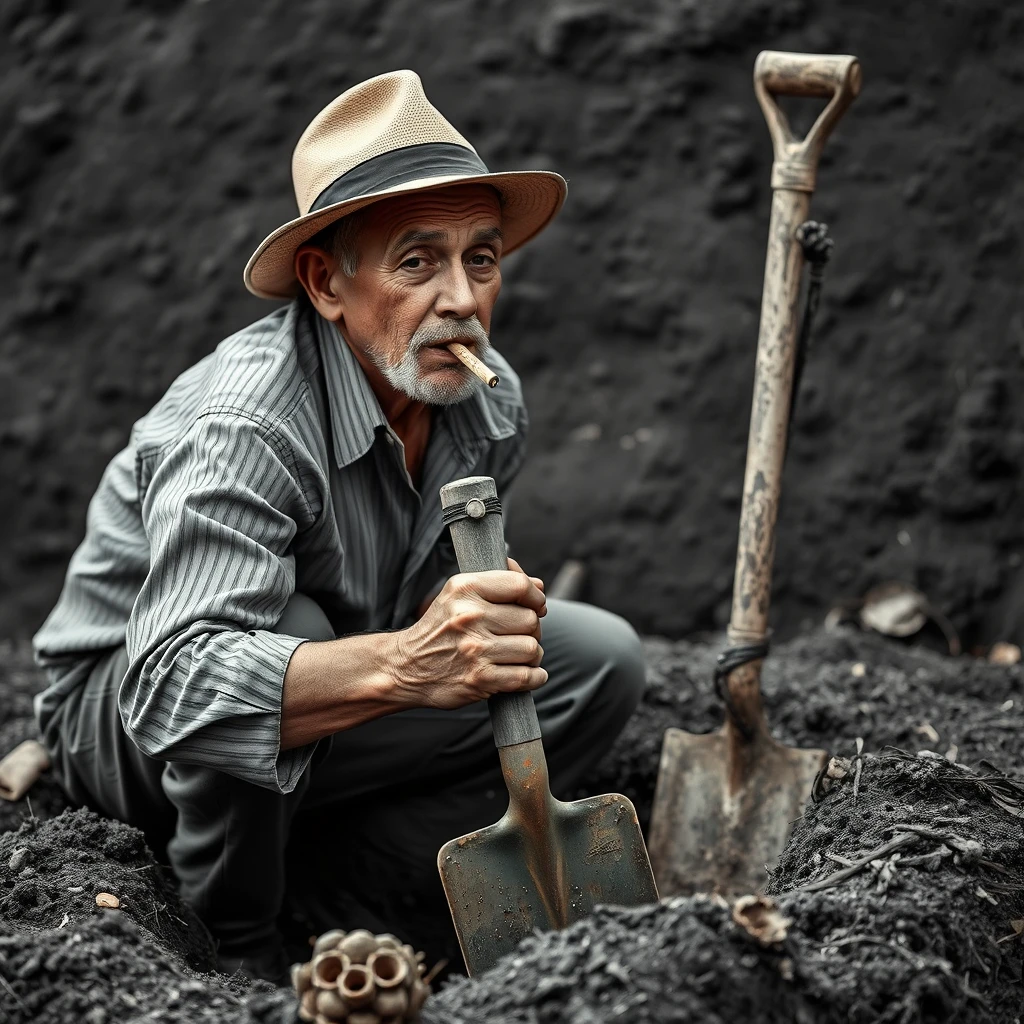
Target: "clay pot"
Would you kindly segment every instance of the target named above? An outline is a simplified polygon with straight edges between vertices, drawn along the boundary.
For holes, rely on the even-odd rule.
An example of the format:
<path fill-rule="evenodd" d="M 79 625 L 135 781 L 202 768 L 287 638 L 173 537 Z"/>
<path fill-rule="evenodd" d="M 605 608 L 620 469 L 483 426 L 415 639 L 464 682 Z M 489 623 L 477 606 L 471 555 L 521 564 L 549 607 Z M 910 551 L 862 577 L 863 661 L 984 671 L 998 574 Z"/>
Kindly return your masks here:
<path fill-rule="evenodd" d="M 308 962 L 301 964 L 297 963 L 292 965 L 291 970 L 291 981 L 297 995 L 301 997 L 312 984 L 311 971 L 312 964 Z"/>
<path fill-rule="evenodd" d="M 302 1021 L 314 1021 L 316 1016 L 316 1006 L 317 990 L 311 987 L 302 995 L 298 1009 L 298 1015 Z"/>
<path fill-rule="evenodd" d="M 347 968 L 339 978 L 337 986 L 339 992 L 345 999 L 351 1009 L 357 1009 L 368 1005 L 372 1000 L 375 993 L 375 987 L 372 975 L 366 966 L 353 964 Z"/>
<path fill-rule="evenodd" d="M 320 990 L 317 995 L 316 1002 L 317 1018 L 323 1017 L 333 1021 L 345 1020 L 349 1015 L 350 1009 L 344 998 L 335 990 Z"/>
<path fill-rule="evenodd" d="M 313 947 L 312 956 L 314 957 L 318 954 L 329 950 L 336 949 L 346 935 L 345 931 L 339 929 L 335 929 L 324 933 L 317 939 Z"/>
<path fill-rule="evenodd" d="M 312 984 L 319 989 L 336 989 L 339 977 L 349 968 L 350 964 L 348 957 L 338 950 L 334 949 L 320 953 L 312 959 L 311 968 Z"/>
<path fill-rule="evenodd" d="M 373 1003 L 373 1009 L 383 1017 L 393 1017 L 401 1019 L 409 1005 L 409 995 L 405 988 L 399 988 L 378 992 Z"/>
<path fill-rule="evenodd" d="M 377 938 L 367 930 L 359 929 L 347 934 L 339 944 L 337 948 L 347 956 L 352 964 L 365 964 L 370 955 L 377 950 Z"/>
<path fill-rule="evenodd" d="M 409 994 L 409 1006 L 405 1019 L 414 1020 L 418 1017 L 420 1011 L 430 992 L 430 987 L 417 978 Z"/>
<path fill-rule="evenodd" d="M 410 971 L 408 962 L 400 953 L 387 949 L 383 949 L 371 954 L 367 962 L 367 966 L 373 977 L 374 983 L 378 989 L 387 989 L 399 987 L 405 983 Z"/>
<path fill-rule="evenodd" d="M 378 948 L 388 948 L 400 950 L 402 946 L 401 940 L 389 933 L 383 933 L 376 936 Z"/>
<path fill-rule="evenodd" d="M 351 1014 L 348 1020 L 348 1024 L 381 1024 L 381 1018 L 375 1013 L 367 1011 L 358 1011 Z"/>

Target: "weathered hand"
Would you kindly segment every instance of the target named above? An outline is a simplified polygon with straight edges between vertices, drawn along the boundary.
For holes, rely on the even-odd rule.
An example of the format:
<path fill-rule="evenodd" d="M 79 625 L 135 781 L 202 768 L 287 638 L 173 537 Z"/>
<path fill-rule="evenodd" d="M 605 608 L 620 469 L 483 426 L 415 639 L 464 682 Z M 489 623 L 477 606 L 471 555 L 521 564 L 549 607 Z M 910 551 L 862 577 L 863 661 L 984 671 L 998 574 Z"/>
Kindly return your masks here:
<path fill-rule="evenodd" d="M 397 681 L 399 700 L 411 706 L 453 709 L 487 698 L 495 693 L 534 690 L 547 681 L 547 672 L 539 667 L 542 656 L 540 619 L 547 613 L 542 580 L 527 576 L 514 560 L 509 559 L 509 570 L 462 574 L 451 577 L 416 624 L 394 635 L 393 678 Z"/>

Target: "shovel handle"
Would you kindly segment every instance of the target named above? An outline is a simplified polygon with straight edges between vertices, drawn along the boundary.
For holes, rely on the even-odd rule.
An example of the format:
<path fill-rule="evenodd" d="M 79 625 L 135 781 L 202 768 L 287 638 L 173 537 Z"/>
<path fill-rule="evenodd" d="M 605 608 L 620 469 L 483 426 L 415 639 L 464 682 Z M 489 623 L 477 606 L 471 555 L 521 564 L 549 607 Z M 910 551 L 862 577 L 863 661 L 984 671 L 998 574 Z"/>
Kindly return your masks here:
<path fill-rule="evenodd" d="M 497 493 L 494 478 L 481 476 L 460 479 L 445 485 L 440 489 L 442 508 L 446 512 L 477 500 L 482 505 L 466 509 L 466 516 L 450 523 L 451 534 L 460 570 L 466 573 L 508 569 L 508 565 L 501 510 L 485 510 L 481 507 L 489 500 L 496 501 Z M 501 748 L 540 739 L 541 733 L 532 692 L 497 694 L 489 698 L 488 705 L 496 747 Z M 484 512 L 478 518 L 472 514 L 478 510 Z"/>
<path fill-rule="evenodd" d="M 839 119 L 860 92 L 862 79 L 859 61 L 852 55 L 831 55 L 762 51 L 755 61 L 754 88 L 768 125 L 774 149 L 774 161 L 771 187 L 809 193 L 814 192 L 817 168 L 824 144 Z M 775 100 L 776 96 L 816 97 L 830 99 L 804 139 L 796 139 L 786 116 Z"/>
<path fill-rule="evenodd" d="M 762 645 L 767 637 L 776 525 L 792 392 L 798 319 L 797 311 L 803 256 L 794 232 L 807 217 L 819 158 L 828 134 L 862 87 L 858 59 L 848 55 L 814 55 L 764 51 L 755 61 L 754 86 L 771 132 L 775 153 L 772 180 L 773 194 L 767 251 L 732 605 L 728 634 L 731 645 Z M 728 720 L 736 722 L 747 737 L 766 728 L 760 697 L 760 664 L 760 660 L 738 666 L 727 674 Z M 774 96 L 832 96 L 805 139 L 796 140 Z"/>

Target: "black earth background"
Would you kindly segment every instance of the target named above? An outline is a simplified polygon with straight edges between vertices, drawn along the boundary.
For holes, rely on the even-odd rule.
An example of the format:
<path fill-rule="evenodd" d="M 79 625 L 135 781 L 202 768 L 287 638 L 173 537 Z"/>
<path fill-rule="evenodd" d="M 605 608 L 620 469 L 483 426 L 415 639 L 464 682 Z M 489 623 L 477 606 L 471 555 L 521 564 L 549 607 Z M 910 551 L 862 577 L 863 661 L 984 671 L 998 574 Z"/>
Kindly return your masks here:
<path fill-rule="evenodd" d="M 605 1021 L 1019 1022 L 1023 1003 L 1024 848 L 1017 787 L 992 772 L 1022 773 L 1024 671 L 818 625 L 832 603 L 892 577 L 917 585 L 951 618 L 969 647 L 1024 639 L 1021 573 L 1024 345 L 1020 234 L 1024 178 L 1024 8 L 991 0 L 813 5 L 809 0 L 563 0 L 268 2 L 209 0 L 8 0 L 0 6 L 0 542 L 0 754 L 33 732 L 31 697 L 41 684 L 27 642 L 53 604 L 103 467 L 171 381 L 229 334 L 273 308 L 244 292 L 240 270 L 262 236 L 292 216 L 290 149 L 311 115 L 351 83 L 397 67 L 417 69 L 429 95 L 494 168 L 553 167 L 570 178 L 570 200 L 555 226 L 507 262 L 493 340 L 521 374 L 532 418 L 531 457 L 508 502 L 510 536 L 520 561 L 549 578 L 567 556 L 588 562 L 590 600 L 625 614 L 646 636 L 649 692 L 586 788 L 628 793 L 646 825 L 664 728 L 708 731 L 722 720 L 709 675 L 728 614 L 768 216 L 770 144 L 749 80 L 760 48 L 857 54 L 866 87 L 827 146 L 812 214 L 830 224 L 837 244 L 789 451 L 773 595 L 778 640 L 765 671 L 765 707 L 781 740 L 853 758 L 859 737 L 869 756 L 799 822 L 771 887 L 791 925 L 782 946 L 759 947 L 719 903 L 696 897 L 632 911 L 602 911 L 566 932 L 533 938 L 480 981 L 455 981 L 428 1004 L 428 1021 L 601 1024 Z M 135 830 L 68 804 L 50 775 L 18 804 L 0 804 L 0 1018 L 26 1024 L 294 1020 L 288 992 L 215 974 L 209 939 Z M 458 956 L 436 874 L 403 877 L 400 892 L 371 846 L 321 829 L 314 854 L 358 882 L 365 905 L 434 958 Z M 820 893 L 799 891 L 908 825 L 946 832 Z M 117 912 L 95 907 L 99 891 L 123 899 Z M 295 956 L 309 950 L 302 920 L 295 921 Z M 409 790 L 410 813 L 435 795 Z M 987 761 L 979 777 L 955 767 Z"/>
<path fill-rule="evenodd" d="M 590 562 L 592 600 L 624 614 L 644 632 L 680 637 L 727 620 L 768 218 L 771 147 L 750 79 L 760 48 L 858 54 L 866 87 L 827 146 L 812 214 L 830 224 L 837 242 L 787 468 L 773 601 L 780 636 L 819 621 L 831 601 L 893 576 L 919 585 L 972 643 L 1021 638 L 1024 580 L 1021 575 L 1024 315 L 1020 298 L 1024 136 L 1024 9 L 995 0 L 810 4 L 809 0 L 638 0 L 634 2 L 267 0 L 250 4 L 172 0 L 6 0 L 0 9 L 0 582 L 0 621 L 6 634 L 34 630 L 52 606 L 102 468 L 173 379 L 229 334 L 274 308 L 244 291 L 240 271 L 263 235 L 293 216 L 290 149 L 312 115 L 348 85 L 405 66 L 420 72 L 428 94 L 495 169 L 552 167 L 570 179 L 570 199 L 555 226 L 507 263 L 493 338 L 522 376 L 532 418 L 531 455 L 513 495 L 510 536 L 523 563 L 549 577 L 568 555 Z"/>

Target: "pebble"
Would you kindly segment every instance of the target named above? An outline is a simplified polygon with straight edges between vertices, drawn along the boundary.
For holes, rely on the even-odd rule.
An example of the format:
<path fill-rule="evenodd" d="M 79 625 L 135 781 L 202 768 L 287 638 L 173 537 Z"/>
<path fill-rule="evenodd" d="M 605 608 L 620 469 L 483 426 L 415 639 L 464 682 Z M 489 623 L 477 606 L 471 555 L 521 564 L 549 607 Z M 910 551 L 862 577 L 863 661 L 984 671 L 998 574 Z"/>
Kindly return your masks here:
<path fill-rule="evenodd" d="M 8 862 L 8 867 L 12 872 L 17 873 L 21 871 L 27 864 L 31 856 L 30 852 L 27 848 L 21 847 L 14 850 Z"/>

